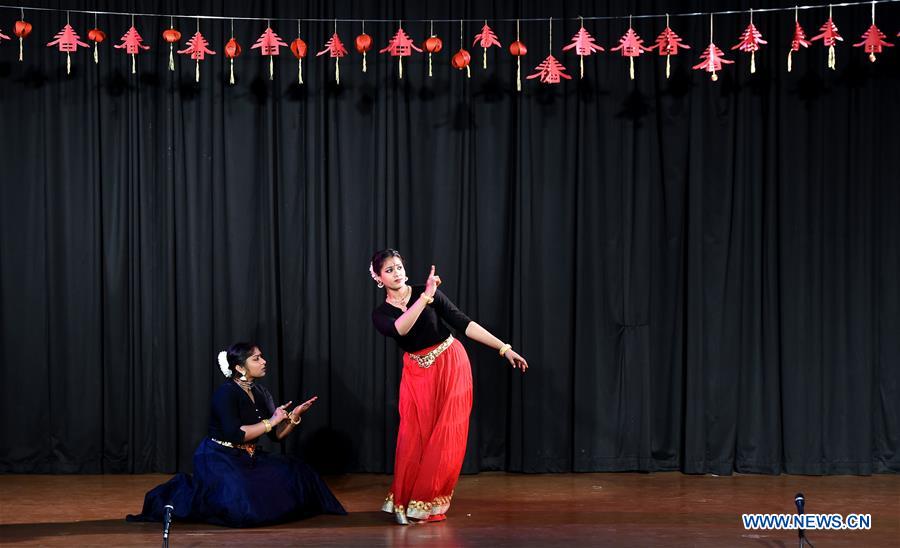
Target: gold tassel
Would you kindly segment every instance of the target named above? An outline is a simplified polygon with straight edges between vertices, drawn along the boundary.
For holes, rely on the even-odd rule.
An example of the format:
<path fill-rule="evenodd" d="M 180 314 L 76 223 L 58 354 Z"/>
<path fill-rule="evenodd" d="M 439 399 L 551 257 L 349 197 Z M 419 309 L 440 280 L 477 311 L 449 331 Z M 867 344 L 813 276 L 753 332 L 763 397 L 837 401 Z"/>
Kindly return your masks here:
<path fill-rule="evenodd" d="M 363 52 L 363 66 L 362 70 L 364 73 L 367 72 L 366 52 Z"/>
<path fill-rule="evenodd" d="M 751 74 L 755 73 L 756 71 L 755 58 L 755 52 L 751 52 L 751 71 L 750 69 Z"/>
<path fill-rule="evenodd" d="M 483 48 L 483 69 L 487 70 L 487 48 Z"/>
<path fill-rule="evenodd" d="M 869 57 L 870 62 L 874 63 L 876 60 L 876 58 L 874 52 L 870 52 Z"/>
<path fill-rule="evenodd" d="M 718 80 L 718 76 L 714 70 L 711 77 L 712 82 L 713 81 L 717 81 Z"/>
<path fill-rule="evenodd" d="M 195 81 L 199 83 L 200 79 L 199 60 L 197 60 L 195 64 Z"/>
<path fill-rule="evenodd" d="M 98 64 L 99 62 L 98 50 L 98 46 L 96 42 L 95 41 L 94 53 L 93 57 L 94 57 L 95 64 Z"/>
<path fill-rule="evenodd" d="M 340 72 L 339 65 L 340 57 L 337 57 L 336 60 L 335 72 L 336 84 L 340 86 Z"/>
<path fill-rule="evenodd" d="M 399 79 L 402 79 L 403 77 L 403 71 L 402 56 L 400 56 L 398 57 L 399 61 Z"/>
<path fill-rule="evenodd" d="M 790 72 L 792 71 L 792 50 L 790 50 L 787 57 L 787 71 Z"/>
<path fill-rule="evenodd" d="M 517 91 L 521 92 L 521 64 L 520 66 L 521 61 L 521 57 L 517 55 Z"/>
<path fill-rule="evenodd" d="M 428 76 L 431 77 L 433 76 L 432 69 L 432 54 L 433 53 L 429 52 L 428 59 Z"/>
<path fill-rule="evenodd" d="M 670 61 L 671 55 L 667 55 L 666 58 L 666 78 L 669 79 L 670 75 Z"/>
<path fill-rule="evenodd" d="M 583 62 L 584 56 L 579 56 L 580 62 L 579 60 L 580 68 L 580 78 L 583 79 L 584 73 L 584 66 Z"/>
<path fill-rule="evenodd" d="M 830 45 L 828 53 L 828 68 L 833 69 L 831 70 L 836 70 L 836 58 L 834 45 Z"/>
<path fill-rule="evenodd" d="M 20 42 L 19 57 L 19 61 L 22 62 L 23 60 L 23 39 L 24 38 L 20 37 L 19 42 Z"/>
<path fill-rule="evenodd" d="M 232 85 L 236 84 L 235 83 L 235 79 L 233 65 L 234 61 L 232 58 L 230 61 L 230 74 L 229 83 Z"/>
<path fill-rule="evenodd" d="M 274 80 L 274 71 L 273 56 L 270 55 L 270 63 L 269 68 L 270 76 L 270 80 Z"/>
<path fill-rule="evenodd" d="M 170 48 L 169 61 L 168 67 L 170 71 L 174 71 L 175 69 L 173 53 L 173 46 L 174 45 L 170 44 Z"/>
<path fill-rule="evenodd" d="M 467 78 L 471 78 L 471 74 L 470 65 L 466 65 L 467 74 Z"/>
<path fill-rule="evenodd" d="M 67 53 L 67 75 L 71 74 L 71 60 L 70 53 Z"/>
<path fill-rule="evenodd" d="M 132 74 L 136 74 L 136 54 L 132 54 Z"/>
<path fill-rule="evenodd" d="M 303 85 L 302 70 L 302 58 L 298 58 L 298 80 L 299 84 Z"/>
<path fill-rule="evenodd" d="M 633 80 L 635 79 L 634 63 L 634 59 L 633 57 L 629 57 L 630 61 L 630 79 Z"/>

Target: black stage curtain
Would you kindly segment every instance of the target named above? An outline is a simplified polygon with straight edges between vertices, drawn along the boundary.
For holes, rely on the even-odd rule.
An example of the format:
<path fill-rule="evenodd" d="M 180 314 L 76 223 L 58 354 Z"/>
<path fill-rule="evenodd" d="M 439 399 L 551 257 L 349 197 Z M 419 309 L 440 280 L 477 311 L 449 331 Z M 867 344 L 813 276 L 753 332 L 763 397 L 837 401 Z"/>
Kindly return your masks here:
<path fill-rule="evenodd" d="M 356 52 L 341 61 L 341 85 L 334 84 L 334 61 L 313 55 L 331 34 L 333 23 L 300 23 L 310 50 L 299 86 L 296 60 L 283 49 L 270 82 L 267 61 L 250 48 L 265 27 L 261 22 L 233 22 L 244 52 L 235 62 L 237 84 L 229 87 L 222 49 L 231 23 L 203 21 L 200 26 L 218 55 L 201 62 L 201 83 L 194 83 L 194 62 L 180 55 L 173 73 L 160 35 L 169 20 L 138 16 L 136 26 L 152 49 L 138 56 L 135 76 L 128 55 L 111 47 L 131 24 L 127 16 L 98 17 L 109 37 L 95 66 L 87 49 L 73 55 L 73 73 L 65 75 L 65 55 L 44 46 L 65 22 L 65 13 L 25 11 L 35 28 L 18 63 L 16 37 L 0 45 L 0 310 L 2 354 L 0 472 L 139 472 L 189 470 L 192 450 L 205 433 L 210 394 L 222 380 L 214 356 L 233 340 L 255 340 L 271 362 L 266 382 L 280 400 L 321 397 L 285 451 L 300 454 L 324 470 L 390 472 L 393 465 L 400 355 L 371 325 L 370 312 L 383 298 L 366 273 L 371 252 L 389 246 L 403 250 L 414 282 L 436 263 L 447 293 L 462 309 L 527 356 L 532 368 L 522 377 L 490 350 L 467 341 L 475 378 L 475 403 L 464 470 L 563 471 L 679 470 L 689 473 L 865 474 L 900 470 L 900 140 L 900 47 L 886 50 L 873 65 L 854 43 L 870 23 L 870 5 L 834 9 L 844 41 L 837 47 L 837 71 L 828 70 L 822 42 L 794 55 L 792 74 L 784 70 L 794 13 L 758 13 L 753 18 L 767 40 L 751 76 L 748 55 L 729 50 L 749 21 L 745 14 L 717 18 L 715 41 L 736 64 L 725 67 L 717 83 L 691 68 L 709 39 L 707 17 L 674 18 L 671 26 L 694 48 L 673 58 L 671 79 L 656 53 L 636 59 L 636 80 L 628 80 L 628 60 L 608 51 L 586 59 L 581 81 L 576 56 L 558 51 L 578 29 L 578 21 L 553 22 L 553 49 L 575 78 L 553 87 L 530 80 L 516 93 L 514 59 L 503 49 L 489 52 L 487 71 L 471 41 L 482 24 L 465 24 L 466 47 L 474 54 L 471 79 L 447 65 L 459 46 L 459 24 L 434 24 L 445 43 L 429 79 L 425 55 L 406 60 L 401 81 L 396 59 L 376 53 L 396 30 L 396 22 L 365 25 L 376 42 L 364 74 Z M 773 7 L 787 2 L 469 2 L 118 2 L 121 11 L 301 18 L 482 18 L 636 14 Z M 547 55 L 548 23 L 524 22 L 523 78 Z M 586 26 L 608 50 L 626 30 L 627 20 L 587 21 Z M 892 42 L 900 26 L 900 4 L 878 6 L 877 21 Z M 648 44 L 662 31 L 662 20 L 634 19 L 635 28 Z M 75 1 L 29 3 L 54 8 L 109 9 L 110 2 Z M 799 13 L 809 37 L 817 33 L 827 9 Z M 288 42 L 297 36 L 295 21 L 274 21 L 273 28 Z M 492 23 L 505 47 L 515 36 L 514 22 Z M 0 9 L 0 29 L 10 35 L 19 10 Z M 71 22 L 84 40 L 94 17 L 72 13 Z M 337 31 L 350 49 L 361 25 L 341 23 Z M 412 21 L 403 26 L 418 42 L 428 34 L 427 24 Z M 194 20 L 179 19 L 183 42 L 196 30 Z"/>

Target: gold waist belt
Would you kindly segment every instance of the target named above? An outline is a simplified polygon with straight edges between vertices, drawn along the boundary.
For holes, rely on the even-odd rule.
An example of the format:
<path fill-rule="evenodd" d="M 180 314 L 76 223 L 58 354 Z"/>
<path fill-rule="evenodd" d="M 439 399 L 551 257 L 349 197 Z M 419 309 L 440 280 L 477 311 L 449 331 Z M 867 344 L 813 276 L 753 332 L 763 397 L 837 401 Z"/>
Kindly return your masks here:
<path fill-rule="evenodd" d="M 232 448 L 240 449 L 245 451 L 252 457 L 256 450 L 255 444 L 235 444 L 231 442 L 223 441 L 213 438 L 209 438 L 214 442 L 222 446 Z"/>
<path fill-rule="evenodd" d="M 424 355 L 419 355 L 411 353 L 407 354 L 416 361 L 421 368 L 429 368 L 434 362 L 437 357 L 451 345 L 454 339 L 452 335 L 451 335 L 436 347 Z"/>

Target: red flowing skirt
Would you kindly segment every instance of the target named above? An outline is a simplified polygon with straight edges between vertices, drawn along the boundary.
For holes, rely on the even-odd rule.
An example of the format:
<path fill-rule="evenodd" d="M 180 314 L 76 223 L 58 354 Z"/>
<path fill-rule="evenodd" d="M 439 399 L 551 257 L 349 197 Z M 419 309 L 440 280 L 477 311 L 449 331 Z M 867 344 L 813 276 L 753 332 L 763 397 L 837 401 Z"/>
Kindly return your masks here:
<path fill-rule="evenodd" d="M 399 397 L 400 422 L 395 457 L 395 474 L 391 489 L 383 507 L 383 511 L 402 513 L 417 520 L 446 513 L 463 463 L 467 440 L 469 417 L 472 405 L 472 377 L 469 359 L 462 344 L 454 339 L 450 346 L 439 354 L 431 366 L 423 369 L 409 354 L 405 354 Z M 418 356 L 426 354 L 438 345 L 417 352 Z"/>

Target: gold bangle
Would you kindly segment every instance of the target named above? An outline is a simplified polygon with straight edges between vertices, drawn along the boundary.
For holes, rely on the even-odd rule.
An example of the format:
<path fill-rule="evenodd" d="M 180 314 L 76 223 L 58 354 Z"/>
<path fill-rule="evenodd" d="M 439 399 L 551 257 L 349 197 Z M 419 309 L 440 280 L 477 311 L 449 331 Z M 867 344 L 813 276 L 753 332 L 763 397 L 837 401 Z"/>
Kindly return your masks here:
<path fill-rule="evenodd" d="M 293 417 L 292 414 L 288 414 L 288 417 L 291 423 L 291 424 L 295 426 L 300 424 L 302 420 L 302 418 L 298 415 L 296 422 L 295 422 Z"/>
<path fill-rule="evenodd" d="M 434 297 L 431 297 L 427 295 L 427 294 L 423 292 L 424 293 L 420 294 L 420 298 L 424 297 L 425 300 L 428 305 L 432 304 L 434 300 Z"/>
<path fill-rule="evenodd" d="M 503 357 L 505 353 L 512 348 L 512 344 L 504 344 L 499 350 L 499 355 Z"/>
<path fill-rule="evenodd" d="M 267 419 L 262 419 L 262 421 L 265 427 L 267 433 L 271 432 L 272 428 L 270 421 Z"/>

